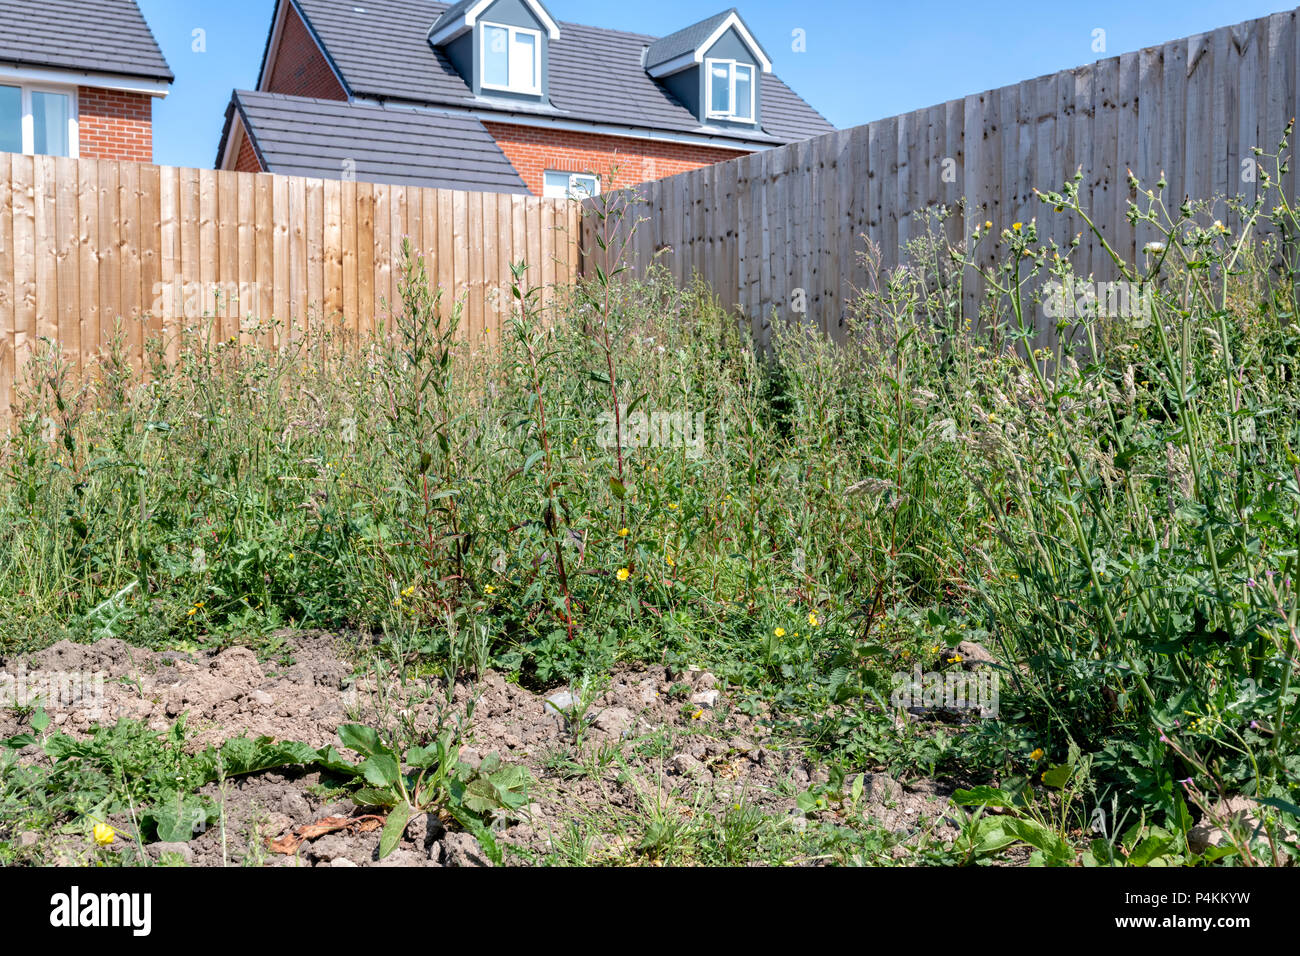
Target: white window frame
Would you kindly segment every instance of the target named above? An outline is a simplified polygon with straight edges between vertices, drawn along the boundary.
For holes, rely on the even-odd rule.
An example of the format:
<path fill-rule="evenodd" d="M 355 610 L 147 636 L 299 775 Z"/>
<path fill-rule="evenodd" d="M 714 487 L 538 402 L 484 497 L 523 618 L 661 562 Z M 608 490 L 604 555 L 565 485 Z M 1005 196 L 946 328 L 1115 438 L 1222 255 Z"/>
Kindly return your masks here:
<path fill-rule="evenodd" d="M 45 93 L 65 95 L 69 100 L 68 158 L 79 158 L 79 112 L 78 91 L 76 87 L 55 84 L 26 82 L 16 79 L 10 79 L 0 72 L 0 86 L 20 89 L 21 105 L 21 143 L 23 155 L 35 155 L 35 127 L 32 94 L 37 93 Z"/>
<path fill-rule="evenodd" d="M 544 172 L 543 183 L 543 198 L 562 198 L 567 199 L 595 197 L 601 194 L 602 181 L 600 175 L 592 173 L 574 172 L 562 170 L 549 169 Z M 552 176 L 568 176 L 568 184 L 564 195 L 559 195 L 552 191 L 546 180 Z M 584 191 L 579 198 L 575 193 L 574 187 L 577 180 L 589 181 L 594 183 L 594 191 Z"/>
<path fill-rule="evenodd" d="M 507 30 L 507 84 L 503 85 L 489 83 L 483 78 L 481 85 L 483 89 L 531 95 L 540 95 L 542 91 L 541 77 L 543 53 L 541 32 L 533 29 L 485 21 L 480 23 L 480 69 L 485 75 L 486 57 L 486 40 L 488 29 L 493 28 Z M 526 87 L 512 84 L 514 79 L 512 49 L 516 41 L 516 37 L 521 34 L 532 36 L 534 43 L 534 67 L 531 85 Z"/>
<path fill-rule="evenodd" d="M 704 62 L 706 81 L 705 92 L 706 118 L 756 125 L 758 71 L 754 65 L 732 59 L 716 58 L 707 58 Z M 724 64 L 728 66 L 728 93 L 729 109 L 725 111 L 718 111 L 713 108 L 714 66 Z M 738 68 L 748 69 L 750 76 L 750 105 L 748 118 L 736 114 L 736 79 Z"/>

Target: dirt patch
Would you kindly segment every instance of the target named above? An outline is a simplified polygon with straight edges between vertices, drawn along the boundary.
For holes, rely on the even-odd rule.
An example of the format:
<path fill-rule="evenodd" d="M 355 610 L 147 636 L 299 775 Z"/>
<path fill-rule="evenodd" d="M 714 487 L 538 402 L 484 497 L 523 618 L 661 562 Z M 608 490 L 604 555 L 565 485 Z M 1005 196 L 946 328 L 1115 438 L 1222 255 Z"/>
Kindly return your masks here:
<path fill-rule="evenodd" d="M 353 721 L 416 732 L 462 716 L 474 701 L 461 758 L 473 766 L 492 753 L 528 768 L 534 777 L 530 806 L 492 822 L 498 841 L 511 848 L 506 863 L 524 863 L 546 857 L 578 823 L 592 833 L 583 858 L 616 863 L 635 854 L 635 821 L 648 815 L 687 819 L 743 804 L 797 827 L 808 825 L 796 795 L 825 780 L 798 752 L 775 743 L 765 730 L 761 714 L 739 713 L 711 673 L 622 668 L 595 692 L 564 688 L 540 696 L 491 673 L 473 684 L 458 684 L 450 696 L 439 680 L 381 681 L 371 674 L 357 678 L 337 637 L 310 632 L 287 636 L 288 660 L 266 663 L 242 646 L 193 655 L 149 652 L 112 639 L 89 645 L 61 643 L 39 653 L 0 662 L 3 672 L 104 674 L 98 710 L 77 699 L 49 710 L 55 728 L 74 737 L 87 736 L 95 725 L 132 717 L 161 732 L 185 714 L 195 750 L 241 735 L 301 741 L 317 748 L 337 743 L 338 725 Z M 402 844 L 382 864 L 378 859 L 379 832 L 361 823 L 305 841 L 292 856 L 271 852 L 269 843 L 329 817 L 355 817 L 366 813 L 312 772 L 265 772 L 210 785 L 203 790 L 222 808 L 221 821 L 187 843 L 146 846 L 150 859 L 194 865 L 471 866 L 488 862 L 476 840 L 435 816 L 414 819 Z M 948 810 L 943 788 L 907 789 L 883 775 L 869 775 L 856 812 L 904 837 L 936 818 L 944 836 L 956 835 L 941 819 Z M 72 863 L 87 844 L 84 833 L 48 836 L 59 860 Z M 27 729 L 20 713 L 0 712 L 0 738 Z M 25 759 L 45 759 L 36 748 L 28 748 Z M 844 814 L 843 808 L 826 809 L 828 820 Z M 131 821 L 115 820 L 125 833 Z"/>

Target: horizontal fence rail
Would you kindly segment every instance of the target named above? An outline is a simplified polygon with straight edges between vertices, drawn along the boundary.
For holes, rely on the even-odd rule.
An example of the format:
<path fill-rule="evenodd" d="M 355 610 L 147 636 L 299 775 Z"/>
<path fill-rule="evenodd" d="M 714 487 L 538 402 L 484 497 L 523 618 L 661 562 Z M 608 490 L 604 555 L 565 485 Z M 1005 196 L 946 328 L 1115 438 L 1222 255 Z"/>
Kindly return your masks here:
<path fill-rule="evenodd" d="M 527 284 L 544 289 L 544 299 L 577 276 L 580 208 L 571 202 L 522 196 L 0 153 L 0 413 L 10 406 L 21 371 L 41 338 L 57 341 L 69 359 L 85 365 L 104 350 L 120 323 L 132 362 L 144 363 L 147 341 L 160 338 L 173 349 L 178 331 L 209 316 L 218 340 L 290 334 L 319 319 L 361 334 L 372 330 L 397 303 L 403 238 L 425 257 L 429 280 L 443 289 L 442 313 L 463 300 L 462 332 L 470 341 L 495 340 L 510 306 L 511 262 L 528 262 Z"/>
<path fill-rule="evenodd" d="M 855 291 L 867 287 L 866 239 L 878 245 L 885 270 L 905 262 L 908 242 L 923 229 L 917 212 L 966 203 L 964 213 L 946 221 L 946 239 L 955 245 L 989 220 L 996 232 L 1037 217 L 1040 237 L 1065 249 L 1078 232 L 1086 236 L 1071 258 L 1077 276 L 1114 279 L 1113 265 L 1072 214 L 1042 204 L 1032 190 L 1055 191 L 1082 167 L 1081 204 L 1120 254 L 1131 262 L 1152 238 L 1149 225 L 1131 226 L 1126 219 L 1130 168 L 1149 189 L 1164 175 L 1166 200 L 1175 212 L 1182 200 L 1234 196 L 1254 200 L 1259 182 L 1253 147 L 1275 152 L 1288 121 L 1296 115 L 1300 37 L 1294 10 L 1220 29 L 749 156 L 636 187 L 640 203 L 612 244 L 627 242 L 631 222 L 637 223 L 627 250 L 628 264 L 638 269 L 659 261 L 684 285 L 696 274 L 709 283 L 727 308 L 741 311 L 761 344 L 769 344 L 771 320 L 806 321 L 840 337 Z M 979 266 L 992 266 L 999 252 L 988 240 L 979 247 Z M 1038 315 L 1039 345 L 1051 342 L 1053 319 Z M 968 282 L 966 308 L 972 313 L 980 283 Z M 1218 202 L 1214 215 L 1232 226 L 1232 219 Z M 1285 185 L 1292 200 L 1296 194 L 1294 173 Z"/>

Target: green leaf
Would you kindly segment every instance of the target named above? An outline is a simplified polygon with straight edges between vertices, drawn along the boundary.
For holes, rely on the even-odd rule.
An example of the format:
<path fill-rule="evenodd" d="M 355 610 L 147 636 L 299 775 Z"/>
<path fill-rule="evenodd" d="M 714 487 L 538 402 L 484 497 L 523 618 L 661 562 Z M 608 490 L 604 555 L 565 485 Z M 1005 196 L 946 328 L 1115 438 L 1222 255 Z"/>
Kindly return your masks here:
<path fill-rule="evenodd" d="M 382 830 L 379 846 L 379 859 L 386 858 L 396 847 L 400 843 L 412 814 L 412 808 L 407 802 L 401 802 L 392 809 Z"/>
<path fill-rule="evenodd" d="M 1174 837 L 1166 832 L 1153 829 L 1152 833 L 1138 844 L 1130 854 L 1127 861 L 1130 866 L 1148 866 L 1163 855 L 1176 844 Z"/>
<path fill-rule="evenodd" d="M 397 785 L 400 775 L 400 767 L 397 761 L 389 755 L 380 753 L 368 758 L 360 766 L 363 777 L 370 784 L 376 787 L 393 787 Z"/>
<path fill-rule="evenodd" d="M 430 747 L 413 746 L 407 751 L 406 761 L 408 766 L 417 769 L 426 769 L 437 765 L 439 758 L 439 751 L 436 746 Z"/>
<path fill-rule="evenodd" d="M 1300 806 L 1282 799 L 1273 797 L 1261 798 L 1256 802 L 1270 806 L 1300 818 Z"/>
<path fill-rule="evenodd" d="M 142 821 L 146 828 L 152 825 L 159 841 L 177 843 L 189 842 L 208 825 L 216 821 L 219 815 L 216 807 L 206 798 L 187 794 L 182 797 L 173 791 L 164 794 L 155 807 L 143 814 Z"/>
<path fill-rule="evenodd" d="M 975 856 L 980 857 L 994 853 L 1016 842 L 1016 837 L 1006 832 L 1003 827 L 1001 818 L 993 817 L 982 817 L 972 827 L 967 838 Z"/>
<path fill-rule="evenodd" d="M 502 860 L 502 853 L 491 832 L 482 822 L 463 808 L 454 804 L 447 806 L 448 812 L 478 840 L 488 858 L 495 864 L 500 864 Z"/>
<path fill-rule="evenodd" d="M 545 450 L 538 450 L 529 456 L 525 463 L 522 471 L 522 475 L 527 475 L 533 467 L 545 454 Z"/>
<path fill-rule="evenodd" d="M 236 738 L 227 741 L 220 747 L 221 768 L 227 776 L 243 775 L 286 766 L 315 764 L 318 760 L 318 751 L 306 744 L 294 741 L 275 743 L 271 737 L 261 737 L 255 740 Z"/>
<path fill-rule="evenodd" d="M 1046 856 L 1049 863 L 1055 865 L 1063 865 L 1073 860 L 1074 855 L 1069 845 L 1057 834 L 1036 821 L 1009 818 L 1002 821 L 1003 829 L 1020 840 L 1042 851 Z"/>
<path fill-rule="evenodd" d="M 960 789 L 954 792 L 951 798 L 955 804 L 965 806 L 1013 807 L 1012 797 L 1004 791 L 986 786 L 978 786 L 968 790 Z"/>
<path fill-rule="evenodd" d="M 343 746 L 356 752 L 368 757 L 391 752 L 382 743 L 376 730 L 363 725 L 353 724 L 346 724 L 338 727 L 338 735 Z"/>
<path fill-rule="evenodd" d="M 1074 770 L 1073 764 L 1054 765 L 1042 774 L 1041 780 L 1044 785 L 1055 789 L 1061 789 L 1069 780 Z"/>
<path fill-rule="evenodd" d="M 485 814 L 497 809 L 502 805 L 496 789 L 488 778 L 478 777 L 466 785 L 462 796 L 462 800 L 466 808 L 478 814 Z"/>
<path fill-rule="evenodd" d="M 366 807 L 378 807 L 382 808 L 391 807 L 400 801 L 392 790 L 363 787 L 354 793 L 352 799 L 357 806 Z"/>
<path fill-rule="evenodd" d="M 316 752 L 315 764 L 322 768 L 344 776 L 357 776 L 360 772 L 358 766 L 344 759 L 340 753 L 332 746 L 328 746 Z"/>

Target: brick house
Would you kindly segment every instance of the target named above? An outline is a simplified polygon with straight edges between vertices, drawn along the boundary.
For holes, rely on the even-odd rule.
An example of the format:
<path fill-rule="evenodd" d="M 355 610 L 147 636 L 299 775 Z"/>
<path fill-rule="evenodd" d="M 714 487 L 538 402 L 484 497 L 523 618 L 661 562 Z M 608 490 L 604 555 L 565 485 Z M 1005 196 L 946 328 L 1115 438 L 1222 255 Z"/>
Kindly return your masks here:
<path fill-rule="evenodd" d="M 0 0 L 0 152 L 150 162 L 153 158 L 153 99 L 165 97 L 174 78 L 135 0 Z"/>
<path fill-rule="evenodd" d="M 427 0 L 277 0 L 256 90 L 233 92 L 217 157 L 217 168 L 564 196 L 656 179 L 830 132 L 832 125 L 772 73 L 771 59 L 736 10 L 729 10 L 660 38 L 556 21 L 542 0 L 463 0 L 453 5 Z"/>

